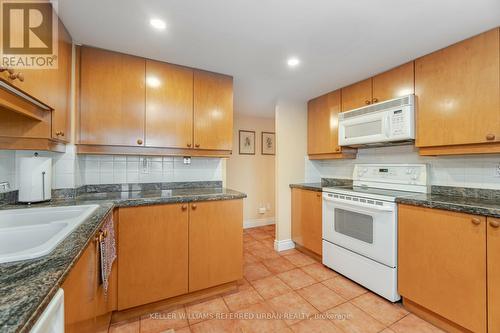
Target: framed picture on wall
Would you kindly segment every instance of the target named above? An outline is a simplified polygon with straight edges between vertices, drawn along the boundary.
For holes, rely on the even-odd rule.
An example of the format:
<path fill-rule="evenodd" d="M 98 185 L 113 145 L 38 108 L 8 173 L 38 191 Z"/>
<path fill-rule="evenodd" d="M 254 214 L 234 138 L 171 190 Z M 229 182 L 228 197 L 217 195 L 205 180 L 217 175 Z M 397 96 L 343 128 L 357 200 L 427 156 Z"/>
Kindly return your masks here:
<path fill-rule="evenodd" d="M 242 155 L 255 155 L 255 131 L 241 130 L 239 130 L 239 154 Z"/>
<path fill-rule="evenodd" d="M 271 132 L 262 132 L 261 137 L 261 150 L 262 155 L 275 155 L 275 133 Z"/>

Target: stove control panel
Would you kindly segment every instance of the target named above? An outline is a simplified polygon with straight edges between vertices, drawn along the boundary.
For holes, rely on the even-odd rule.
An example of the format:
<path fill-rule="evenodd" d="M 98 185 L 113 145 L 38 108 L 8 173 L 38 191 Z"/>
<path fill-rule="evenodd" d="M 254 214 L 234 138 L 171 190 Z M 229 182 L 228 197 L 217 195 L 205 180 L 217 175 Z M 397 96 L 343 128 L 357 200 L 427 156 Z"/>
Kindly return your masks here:
<path fill-rule="evenodd" d="M 428 166 L 425 164 L 356 164 L 354 168 L 353 177 L 353 181 L 355 185 L 373 187 L 396 189 L 414 191 L 414 187 L 427 187 L 428 183 L 428 179 L 427 175 L 428 171 Z"/>

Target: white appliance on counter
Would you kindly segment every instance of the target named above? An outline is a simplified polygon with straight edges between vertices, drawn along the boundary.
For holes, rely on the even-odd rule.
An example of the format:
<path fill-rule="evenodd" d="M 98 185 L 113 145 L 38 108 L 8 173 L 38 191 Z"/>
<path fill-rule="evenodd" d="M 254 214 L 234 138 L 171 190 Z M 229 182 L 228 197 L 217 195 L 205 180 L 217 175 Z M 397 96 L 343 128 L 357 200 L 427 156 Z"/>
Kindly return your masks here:
<path fill-rule="evenodd" d="M 368 146 L 379 146 L 412 143 L 415 138 L 415 95 L 408 95 L 406 96 L 386 101 L 345 112 L 339 113 L 339 128 L 338 126 L 339 144 L 342 146 L 359 147 Z"/>
<path fill-rule="evenodd" d="M 32 203 L 50 200 L 51 198 L 52 184 L 52 159 L 49 157 L 41 157 L 36 153 L 31 157 L 21 157 L 19 161 L 19 202 Z"/>
<path fill-rule="evenodd" d="M 323 230 L 323 264 L 329 267 L 387 299 L 393 302 L 397 301 L 401 298 L 397 291 L 397 206 L 395 199 L 402 196 L 410 196 L 428 192 L 427 165 L 423 164 L 358 164 L 354 167 L 352 187 L 341 187 L 323 188 L 323 218 L 322 222 Z"/>

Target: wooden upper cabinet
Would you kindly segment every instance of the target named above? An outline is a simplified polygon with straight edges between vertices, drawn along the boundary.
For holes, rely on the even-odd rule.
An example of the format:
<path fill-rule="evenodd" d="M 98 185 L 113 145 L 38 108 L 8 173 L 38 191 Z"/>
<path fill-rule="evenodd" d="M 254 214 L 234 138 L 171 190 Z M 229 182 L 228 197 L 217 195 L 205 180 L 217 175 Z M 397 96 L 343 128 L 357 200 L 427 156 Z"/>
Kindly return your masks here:
<path fill-rule="evenodd" d="M 500 63 L 499 29 L 497 28 L 417 59 L 415 63 L 415 90 L 418 102 L 417 119 L 416 146 L 421 147 L 460 145 L 500 141 Z"/>
<path fill-rule="evenodd" d="M 372 103 L 375 103 L 400 97 L 411 94 L 414 94 L 414 63 L 413 61 L 400 66 L 375 76 L 372 78 L 373 90 Z"/>
<path fill-rule="evenodd" d="M 488 251 L 488 298 L 488 332 L 500 332 L 500 255 L 500 219 L 488 217 L 487 243 Z"/>
<path fill-rule="evenodd" d="M 216 150 L 232 150 L 233 123 L 233 78 L 230 76 L 199 70 L 194 70 L 194 148 Z"/>
<path fill-rule="evenodd" d="M 141 58 L 104 50 L 87 47 L 82 47 L 81 51 L 80 98 L 80 144 L 139 146 L 144 146 L 145 104 L 145 60 Z"/>
<path fill-rule="evenodd" d="M 342 97 L 342 110 L 343 112 L 358 108 L 364 106 L 368 105 L 372 103 L 372 79 L 371 78 L 364 80 L 343 88 L 341 89 Z"/>
<path fill-rule="evenodd" d="M 398 216 L 398 291 L 405 298 L 473 332 L 486 332 L 487 316 L 486 283 L 487 279 L 486 268 L 486 217 L 406 205 L 399 205 Z"/>
<path fill-rule="evenodd" d="M 340 89 L 321 96 L 309 101 L 308 106 L 308 155 L 319 154 L 324 154 L 341 152 L 341 149 L 338 144 L 338 113 L 340 113 L 341 105 Z"/>
<path fill-rule="evenodd" d="M 183 148 L 188 148 L 192 147 L 193 126 L 193 73 L 192 69 L 184 67 L 156 61 L 146 60 L 146 127 L 145 131 L 146 135 L 145 146 L 156 147 Z"/>
<path fill-rule="evenodd" d="M 119 208 L 118 275 L 118 310 L 121 310 L 161 300 L 188 292 L 188 204 L 167 204 L 150 206 Z"/>
<path fill-rule="evenodd" d="M 72 39 L 68 32 L 60 20 L 59 22 L 58 66 L 57 75 L 57 88 L 53 94 L 51 94 L 51 103 L 54 109 L 52 116 L 52 138 L 61 140 L 67 142 L 71 141 L 71 105 L 70 101 L 71 93 L 72 54 Z"/>
<path fill-rule="evenodd" d="M 243 219 L 243 200 L 229 200 L 191 203 L 190 208 L 189 235 L 189 292 L 200 290 L 241 279 L 243 267 L 242 255 Z"/>
<path fill-rule="evenodd" d="M 292 190 L 292 240 L 301 246 L 319 255 L 322 255 L 322 197 L 321 192 L 294 188 Z"/>

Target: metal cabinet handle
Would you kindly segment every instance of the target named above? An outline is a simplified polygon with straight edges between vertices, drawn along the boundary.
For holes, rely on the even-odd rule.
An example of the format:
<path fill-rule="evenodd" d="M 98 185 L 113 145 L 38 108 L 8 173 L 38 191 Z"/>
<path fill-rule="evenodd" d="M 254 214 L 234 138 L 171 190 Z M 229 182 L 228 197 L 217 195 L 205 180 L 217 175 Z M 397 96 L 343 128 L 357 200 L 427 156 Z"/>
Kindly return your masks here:
<path fill-rule="evenodd" d="M 489 223 L 491 227 L 496 228 L 500 227 L 500 221 L 494 220 L 490 220 Z"/>
<path fill-rule="evenodd" d="M 197 207 L 197 205 L 196 204 L 192 204 L 192 208 L 194 211 Z"/>
<path fill-rule="evenodd" d="M 198 148 L 200 147 L 200 144 L 195 144 L 195 147 Z"/>
<path fill-rule="evenodd" d="M 186 210 L 187 209 L 187 205 L 183 205 L 181 206 L 182 210 Z"/>
<path fill-rule="evenodd" d="M 366 105 L 370 105 L 371 103 L 371 101 L 367 100 L 365 102 Z"/>
<path fill-rule="evenodd" d="M 58 136 L 64 136 L 65 135 L 64 132 L 60 131 L 57 131 L 56 134 Z"/>
<path fill-rule="evenodd" d="M 137 144 L 142 145 L 143 144 L 143 140 L 142 139 L 138 139 L 137 142 Z"/>
<path fill-rule="evenodd" d="M 187 146 L 189 148 L 193 145 L 190 143 L 188 143 Z"/>
<path fill-rule="evenodd" d="M 374 98 L 372 99 L 373 103 L 377 103 L 378 101 L 378 99 L 376 98 Z"/>
<path fill-rule="evenodd" d="M 495 136 L 496 138 L 495 134 L 490 134 L 492 133 L 486 135 L 486 139 L 490 141 L 495 140 Z"/>
<path fill-rule="evenodd" d="M 478 218 L 472 218 L 471 222 L 475 225 L 479 225 L 481 222 L 482 221 Z"/>

